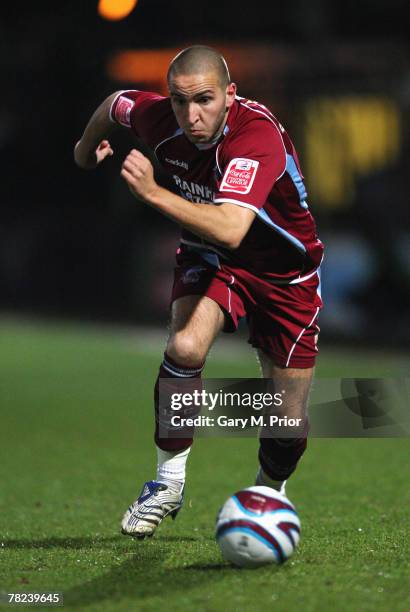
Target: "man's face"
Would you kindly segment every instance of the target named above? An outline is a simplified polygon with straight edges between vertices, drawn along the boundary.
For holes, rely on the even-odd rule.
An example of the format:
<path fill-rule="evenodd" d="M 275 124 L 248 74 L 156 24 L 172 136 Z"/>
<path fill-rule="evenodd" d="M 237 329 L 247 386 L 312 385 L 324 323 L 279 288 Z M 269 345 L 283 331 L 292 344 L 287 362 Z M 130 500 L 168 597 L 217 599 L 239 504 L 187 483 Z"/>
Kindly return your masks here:
<path fill-rule="evenodd" d="M 197 144 L 210 142 L 223 131 L 229 109 L 235 100 L 236 85 L 232 83 L 226 87 L 222 87 L 217 74 L 212 71 L 204 74 L 186 75 L 176 75 L 171 77 L 169 85 L 171 104 L 179 126 L 192 143 Z"/>

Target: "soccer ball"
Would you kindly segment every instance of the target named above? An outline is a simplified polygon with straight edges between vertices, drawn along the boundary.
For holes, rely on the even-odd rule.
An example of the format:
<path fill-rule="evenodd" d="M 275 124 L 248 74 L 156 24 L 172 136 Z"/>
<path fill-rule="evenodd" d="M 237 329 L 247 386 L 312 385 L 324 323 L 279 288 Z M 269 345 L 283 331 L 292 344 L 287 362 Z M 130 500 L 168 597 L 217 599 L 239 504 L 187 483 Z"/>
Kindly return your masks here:
<path fill-rule="evenodd" d="M 300 537 L 300 522 L 294 506 L 285 496 L 271 488 L 264 486 L 252 486 L 236 493 L 229 498 L 222 507 L 218 514 L 216 522 L 216 538 L 224 558 L 237 566 L 251 568 L 270 563 L 282 564 L 292 555 L 298 544 Z"/>

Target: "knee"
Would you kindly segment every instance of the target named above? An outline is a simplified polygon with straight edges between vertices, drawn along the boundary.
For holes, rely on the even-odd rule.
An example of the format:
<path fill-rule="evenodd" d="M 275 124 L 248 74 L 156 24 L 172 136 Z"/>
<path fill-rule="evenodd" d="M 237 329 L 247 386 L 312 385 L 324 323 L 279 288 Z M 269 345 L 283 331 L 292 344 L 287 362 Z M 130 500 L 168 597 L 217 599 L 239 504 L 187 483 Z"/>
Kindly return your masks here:
<path fill-rule="evenodd" d="M 179 364 L 190 367 L 204 363 L 206 356 L 206 352 L 201 347 L 199 342 L 191 335 L 181 333 L 173 335 L 169 340 L 167 347 L 167 354 Z"/>

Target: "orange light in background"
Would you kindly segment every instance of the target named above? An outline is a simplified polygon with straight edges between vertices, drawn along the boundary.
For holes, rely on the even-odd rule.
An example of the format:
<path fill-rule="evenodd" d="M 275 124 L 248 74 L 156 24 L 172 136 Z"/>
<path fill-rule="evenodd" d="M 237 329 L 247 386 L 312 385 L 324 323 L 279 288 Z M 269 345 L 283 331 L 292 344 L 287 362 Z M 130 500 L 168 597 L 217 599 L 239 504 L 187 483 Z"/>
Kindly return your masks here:
<path fill-rule="evenodd" d="M 182 48 L 168 48 L 166 49 L 128 49 L 115 52 L 108 61 L 106 70 L 110 78 L 121 83 L 144 83 L 150 87 L 157 87 L 156 91 L 167 94 L 166 74 L 170 62 Z M 273 54 L 271 48 L 265 45 L 253 45 L 250 49 L 243 45 L 239 46 L 234 45 L 224 46 L 223 44 L 217 46 L 226 59 L 234 79 L 244 79 L 259 82 L 271 74 L 273 69 L 282 69 L 284 62 L 280 56 Z"/>
<path fill-rule="evenodd" d="M 129 15 L 135 7 L 138 0 L 99 0 L 98 9 L 99 15 L 105 19 L 113 21 L 117 21 L 123 19 Z"/>

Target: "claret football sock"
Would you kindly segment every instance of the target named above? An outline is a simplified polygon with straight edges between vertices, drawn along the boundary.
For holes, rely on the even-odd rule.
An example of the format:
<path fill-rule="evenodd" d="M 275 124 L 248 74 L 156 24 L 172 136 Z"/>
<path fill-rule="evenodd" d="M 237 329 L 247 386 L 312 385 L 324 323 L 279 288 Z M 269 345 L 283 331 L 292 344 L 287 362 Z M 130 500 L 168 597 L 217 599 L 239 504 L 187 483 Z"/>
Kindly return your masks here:
<path fill-rule="evenodd" d="M 276 438 L 260 437 L 260 444 L 258 456 L 260 466 L 266 476 L 275 481 L 284 481 L 288 479 L 295 470 L 300 459 L 306 450 L 307 442 L 308 422 L 306 422 L 300 436 L 296 438 Z"/>
<path fill-rule="evenodd" d="M 192 404 L 185 406 L 180 405 L 178 409 L 173 405 L 172 398 L 181 398 L 183 394 L 189 394 L 200 393 L 202 389 L 201 374 L 205 363 L 188 366 L 179 364 L 165 352 L 163 361 L 160 367 L 154 393 L 155 403 L 155 419 L 156 423 L 154 439 L 157 446 L 165 451 L 169 451 L 174 456 L 183 451 L 193 443 L 194 427 L 189 425 L 179 426 L 171 422 L 175 415 L 187 419 L 195 418 L 200 413 L 200 405 Z"/>
<path fill-rule="evenodd" d="M 182 485 L 185 481 L 186 469 L 186 464 L 190 450 L 190 446 L 182 451 L 169 451 L 161 449 L 157 446 L 157 481 L 167 484 L 178 483 Z"/>

